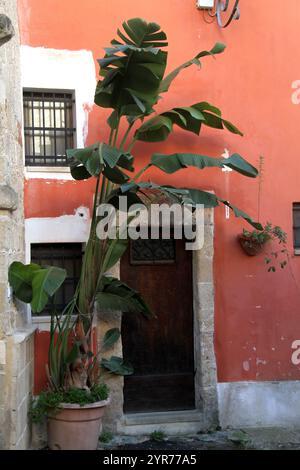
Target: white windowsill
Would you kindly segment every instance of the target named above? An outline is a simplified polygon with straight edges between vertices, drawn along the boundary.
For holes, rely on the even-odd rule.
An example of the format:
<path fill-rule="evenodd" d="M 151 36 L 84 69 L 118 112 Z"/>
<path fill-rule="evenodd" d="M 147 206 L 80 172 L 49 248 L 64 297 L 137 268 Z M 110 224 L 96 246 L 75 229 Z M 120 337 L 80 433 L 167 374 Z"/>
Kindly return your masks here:
<path fill-rule="evenodd" d="M 52 166 L 54 167 L 34 166 L 35 167 L 29 166 L 25 166 L 25 177 L 30 178 L 52 179 L 56 179 L 73 180 L 70 172 L 70 168 L 68 166 L 64 167 L 58 167 Z"/>

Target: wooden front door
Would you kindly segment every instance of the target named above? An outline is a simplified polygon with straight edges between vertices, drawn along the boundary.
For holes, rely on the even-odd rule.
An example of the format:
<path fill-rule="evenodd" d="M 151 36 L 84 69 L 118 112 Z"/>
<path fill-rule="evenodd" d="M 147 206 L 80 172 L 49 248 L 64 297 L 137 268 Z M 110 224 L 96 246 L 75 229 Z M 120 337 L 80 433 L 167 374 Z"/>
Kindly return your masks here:
<path fill-rule="evenodd" d="M 124 394 L 124 411 L 128 413 L 194 409 L 194 393 L 193 314 L 192 271 L 192 252 L 185 250 L 185 240 L 132 240 L 126 254 L 122 259 L 121 266 L 121 280 L 140 292 L 158 318 L 149 320 L 140 315 L 128 313 L 123 315 L 122 328 L 123 355 L 125 359 L 131 362 L 134 368 L 134 375 L 125 377 Z"/>

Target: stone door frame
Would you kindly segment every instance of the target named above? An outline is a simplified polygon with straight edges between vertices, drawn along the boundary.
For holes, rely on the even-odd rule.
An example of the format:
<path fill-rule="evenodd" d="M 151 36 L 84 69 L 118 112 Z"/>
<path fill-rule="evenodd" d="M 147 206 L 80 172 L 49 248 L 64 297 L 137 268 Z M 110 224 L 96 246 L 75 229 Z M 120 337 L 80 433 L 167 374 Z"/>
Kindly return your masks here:
<path fill-rule="evenodd" d="M 192 432 L 208 429 L 218 425 L 217 377 L 214 344 L 214 293 L 213 270 L 214 242 L 214 209 L 205 209 L 204 224 L 204 246 L 199 250 L 193 251 L 193 296 L 194 318 L 194 352 L 195 374 L 195 410 L 189 411 L 154 413 L 139 413 L 131 415 L 125 415 L 123 411 L 123 394 L 124 378 L 110 374 L 103 377 L 110 388 L 111 396 L 111 403 L 106 412 L 106 416 L 104 420 L 104 427 L 114 432 L 126 434 L 144 434 L 159 428 L 170 434 Z M 98 316 L 97 325 L 99 346 L 106 331 L 112 328 L 121 328 L 121 313 L 100 312 Z M 106 357 L 114 355 L 122 356 L 122 344 L 120 339 L 112 351 L 107 352 Z M 120 266 L 116 265 L 112 274 L 116 277 L 120 277 Z"/>

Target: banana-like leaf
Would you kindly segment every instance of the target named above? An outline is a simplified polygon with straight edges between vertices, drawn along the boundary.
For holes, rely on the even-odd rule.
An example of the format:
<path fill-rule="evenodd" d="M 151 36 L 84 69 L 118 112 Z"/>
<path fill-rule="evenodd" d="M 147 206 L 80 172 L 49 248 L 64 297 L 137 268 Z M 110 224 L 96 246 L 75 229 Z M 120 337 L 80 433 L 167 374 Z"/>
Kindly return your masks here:
<path fill-rule="evenodd" d="M 100 66 L 100 75 L 104 78 L 98 82 L 95 95 L 95 103 L 101 107 L 114 109 L 117 114 L 117 120 L 121 115 L 132 116 L 146 115 L 153 112 L 152 106 L 157 102 L 160 84 L 165 72 L 167 57 L 167 53 L 159 48 L 167 46 L 166 35 L 156 23 L 149 23 L 139 18 L 134 18 L 123 23 L 124 31 L 118 30 L 119 39 L 111 42 L 112 47 L 105 49 L 105 57 L 98 61 Z M 116 115 L 110 118 L 110 125 L 114 126 Z"/>
<path fill-rule="evenodd" d="M 246 176 L 255 178 L 258 174 L 258 170 L 244 159 L 238 154 L 234 154 L 228 158 L 215 158 L 207 156 L 195 154 L 185 154 L 178 153 L 169 155 L 159 154 L 154 154 L 151 159 L 151 164 L 156 167 L 169 174 L 174 173 L 184 168 L 193 167 L 200 169 L 211 167 L 223 168 L 227 166 L 236 171 Z"/>
<path fill-rule="evenodd" d="M 33 313 L 40 313 L 46 305 L 49 299 L 60 287 L 64 281 L 66 276 L 66 271 L 63 269 L 55 267 L 43 267 L 33 264 L 25 265 L 19 262 L 13 262 L 9 269 L 9 281 L 17 298 L 23 302 L 30 303 Z"/>
<path fill-rule="evenodd" d="M 154 316 L 153 314 L 139 293 L 123 282 L 113 277 L 103 276 L 101 284 L 101 291 L 97 294 L 96 298 L 98 306 L 103 310 L 120 311 L 124 313 L 140 313 L 149 318 Z"/>
<path fill-rule="evenodd" d="M 104 168 L 103 173 L 106 178 L 110 181 L 116 184 L 123 184 L 130 179 L 129 178 L 129 177 L 118 168 L 116 167 L 112 168 L 108 166 Z"/>
<path fill-rule="evenodd" d="M 243 137 L 243 134 L 237 127 L 227 120 L 222 118 L 221 110 L 207 102 L 201 102 L 193 105 L 192 107 L 196 109 L 201 112 L 204 117 L 204 121 L 203 124 L 209 127 L 219 129 L 223 129 L 225 128 L 232 133 L 237 134 Z"/>
<path fill-rule="evenodd" d="M 148 142 L 156 142 L 166 140 L 173 129 L 174 124 L 185 130 L 193 133 L 199 136 L 202 124 L 211 127 L 221 129 L 225 128 L 231 132 L 236 134 L 243 135 L 239 129 L 230 122 L 222 118 L 221 111 L 217 108 L 206 102 L 200 102 L 188 107 L 174 108 L 150 119 L 143 123 L 135 133 L 135 139 L 138 140 Z"/>
<path fill-rule="evenodd" d="M 30 303 L 32 299 L 32 280 L 35 272 L 36 272 L 40 269 L 40 265 L 34 264 L 25 265 L 20 262 L 13 262 L 10 266 L 8 276 L 9 282 L 13 289 L 15 296 L 20 300 L 26 303 Z"/>
<path fill-rule="evenodd" d="M 124 376 L 128 375 L 132 375 L 134 371 L 132 365 L 128 362 L 124 360 L 121 358 L 114 356 L 113 356 L 109 359 L 107 359 L 103 358 L 101 362 L 101 366 L 106 369 L 110 372 L 115 374 Z"/>
<path fill-rule="evenodd" d="M 119 339 L 121 335 L 121 333 L 119 329 L 118 328 L 114 328 L 107 331 L 104 336 L 102 346 L 102 351 L 105 351 L 111 348 Z"/>
<path fill-rule="evenodd" d="M 248 214 L 232 205 L 229 201 L 223 199 L 218 197 L 214 194 L 204 191 L 196 189 L 188 189 L 189 196 L 184 198 L 184 203 L 195 205 L 198 204 L 203 204 L 203 206 L 209 208 L 217 207 L 221 203 L 229 207 L 233 212 L 236 217 L 242 218 L 246 221 L 257 230 L 263 230 L 263 226 L 258 222 L 254 221 Z"/>
<path fill-rule="evenodd" d="M 98 176 L 105 169 L 111 178 L 116 177 L 116 173 L 120 174 L 122 170 L 117 170 L 117 166 L 131 171 L 135 170 L 132 165 L 133 157 L 128 153 L 121 151 L 116 148 L 103 143 L 97 142 L 97 143 L 82 149 L 67 149 L 67 156 L 70 161 L 70 168 L 73 178 L 77 180 L 87 179 L 93 176 Z M 127 178 L 124 176 L 121 180 L 124 182 Z"/>
<path fill-rule="evenodd" d="M 107 250 L 104 257 L 102 270 L 105 272 L 109 271 L 112 267 L 116 265 L 125 252 L 127 248 L 128 244 L 128 239 L 121 239 L 117 237 L 114 239 L 108 239 L 107 244 L 108 245 Z"/>
<path fill-rule="evenodd" d="M 178 75 L 182 70 L 193 65 L 201 66 L 200 58 L 207 56 L 213 56 L 221 53 L 225 50 L 226 46 L 221 43 L 216 43 L 214 47 L 209 51 L 203 51 L 198 54 L 192 59 L 186 62 L 178 67 L 165 77 L 162 81 L 160 87 L 160 94 L 168 91 L 170 86 L 173 81 Z"/>
<path fill-rule="evenodd" d="M 66 270 L 52 266 L 47 268 L 42 268 L 34 274 L 32 282 L 33 295 L 32 297 L 31 306 L 33 313 L 39 313 L 43 310 L 47 303 L 49 299 L 60 287 L 64 281 L 66 277 Z"/>
<path fill-rule="evenodd" d="M 261 224 L 253 220 L 249 215 L 232 205 L 227 201 L 218 197 L 211 193 L 197 189 L 179 188 L 175 188 L 171 186 L 162 186 L 149 182 L 131 182 L 119 187 L 119 195 L 126 195 L 127 191 L 136 192 L 149 189 L 159 191 L 170 198 L 170 200 L 178 203 L 191 205 L 202 204 L 206 207 L 217 207 L 221 203 L 227 205 L 234 213 L 236 217 L 241 217 L 258 230 L 262 230 L 263 228 Z"/>

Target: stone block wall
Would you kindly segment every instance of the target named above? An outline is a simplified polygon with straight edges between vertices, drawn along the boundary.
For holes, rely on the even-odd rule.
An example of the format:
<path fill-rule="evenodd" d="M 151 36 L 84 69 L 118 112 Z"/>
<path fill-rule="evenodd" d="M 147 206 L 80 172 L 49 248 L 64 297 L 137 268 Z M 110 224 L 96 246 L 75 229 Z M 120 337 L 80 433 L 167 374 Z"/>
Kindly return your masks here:
<path fill-rule="evenodd" d="M 0 449 L 28 449 L 30 437 L 28 421 L 28 407 L 32 388 L 33 358 L 33 335 L 27 324 L 26 310 L 20 306 L 16 307 L 13 301 L 8 281 L 8 267 L 15 260 L 24 261 L 23 175 L 22 124 L 22 96 L 20 70 L 17 0 L 0 0 Z"/>

